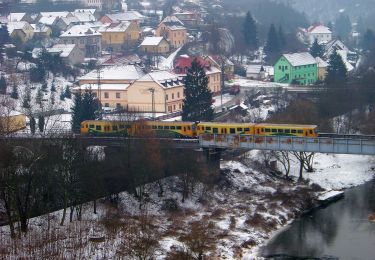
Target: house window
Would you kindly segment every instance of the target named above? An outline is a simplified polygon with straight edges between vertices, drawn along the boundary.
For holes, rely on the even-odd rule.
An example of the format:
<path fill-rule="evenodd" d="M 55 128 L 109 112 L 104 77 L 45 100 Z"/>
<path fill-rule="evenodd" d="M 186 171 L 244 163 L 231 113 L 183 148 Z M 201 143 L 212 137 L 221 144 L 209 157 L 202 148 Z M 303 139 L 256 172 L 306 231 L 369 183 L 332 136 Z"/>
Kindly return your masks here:
<path fill-rule="evenodd" d="M 177 92 L 177 98 L 180 98 L 180 92 Z"/>
<path fill-rule="evenodd" d="M 120 97 L 120 93 L 118 92 L 116 92 L 116 98 L 119 99 Z"/>
<path fill-rule="evenodd" d="M 105 107 L 109 107 L 109 103 L 105 103 Z"/>
<path fill-rule="evenodd" d="M 172 101 L 174 98 L 174 93 L 172 93 Z"/>
<path fill-rule="evenodd" d="M 109 93 L 107 92 L 104 93 L 104 98 L 108 99 L 109 97 Z"/>
<path fill-rule="evenodd" d="M 173 109 L 176 110 L 176 105 L 173 105 Z"/>
<path fill-rule="evenodd" d="M 168 94 L 166 94 L 166 100 L 168 100 Z"/>
<path fill-rule="evenodd" d="M 288 66 L 285 66 L 286 71 L 288 68 Z"/>
<path fill-rule="evenodd" d="M 172 112 L 172 106 L 168 106 L 168 111 L 171 112 Z"/>

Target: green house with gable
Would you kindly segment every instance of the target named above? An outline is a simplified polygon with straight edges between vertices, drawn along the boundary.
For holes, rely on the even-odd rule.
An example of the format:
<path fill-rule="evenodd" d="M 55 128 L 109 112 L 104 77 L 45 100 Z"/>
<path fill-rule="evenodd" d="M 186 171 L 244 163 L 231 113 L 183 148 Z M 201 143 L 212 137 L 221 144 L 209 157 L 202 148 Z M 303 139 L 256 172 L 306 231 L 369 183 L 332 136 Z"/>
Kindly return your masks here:
<path fill-rule="evenodd" d="M 279 59 L 274 66 L 274 81 L 279 83 L 283 83 L 303 85 L 310 85 L 315 84 L 318 79 L 318 68 L 317 63 L 315 59 L 311 54 L 307 52 L 299 53 L 283 54 Z"/>

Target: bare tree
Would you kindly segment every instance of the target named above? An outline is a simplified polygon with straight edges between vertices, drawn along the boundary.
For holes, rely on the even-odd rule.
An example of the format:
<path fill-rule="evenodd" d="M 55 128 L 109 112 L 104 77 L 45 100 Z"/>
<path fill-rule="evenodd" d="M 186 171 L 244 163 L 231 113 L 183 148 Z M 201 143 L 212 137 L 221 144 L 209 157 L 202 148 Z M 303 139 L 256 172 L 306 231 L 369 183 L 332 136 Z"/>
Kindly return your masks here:
<path fill-rule="evenodd" d="M 303 171 L 304 169 L 309 172 L 313 172 L 313 165 L 314 153 L 300 152 L 292 152 L 292 153 L 297 159 L 300 163 L 299 176 L 299 180 L 302 180 L 303 178 Z"/>

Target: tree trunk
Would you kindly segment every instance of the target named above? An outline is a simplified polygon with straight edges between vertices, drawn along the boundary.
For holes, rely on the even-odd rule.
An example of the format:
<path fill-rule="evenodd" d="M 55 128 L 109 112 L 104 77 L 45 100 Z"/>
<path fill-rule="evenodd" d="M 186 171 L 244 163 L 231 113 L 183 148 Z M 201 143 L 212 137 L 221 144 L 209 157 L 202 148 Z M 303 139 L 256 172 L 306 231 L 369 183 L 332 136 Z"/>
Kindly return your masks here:
<path fill-rule="evenodd" d="M 73 220 L 73 215 L 75 206 L 70 206 L 70 222 L 74 221 Z"/>
<path fill-rule="evenodd" d="M 63 210 L 63 214 L 60 224 L 60 226 L 64 225 L 65 217 L 66 217 L 67 201 L 66 191 L 64 191 L 64 204 L 63 202 L 64 206 Z"/>
<path fill-rule="evenodd" d="M 94 202 L 94 214 L 97 214 L 97 204 L 95 199 Z"/>

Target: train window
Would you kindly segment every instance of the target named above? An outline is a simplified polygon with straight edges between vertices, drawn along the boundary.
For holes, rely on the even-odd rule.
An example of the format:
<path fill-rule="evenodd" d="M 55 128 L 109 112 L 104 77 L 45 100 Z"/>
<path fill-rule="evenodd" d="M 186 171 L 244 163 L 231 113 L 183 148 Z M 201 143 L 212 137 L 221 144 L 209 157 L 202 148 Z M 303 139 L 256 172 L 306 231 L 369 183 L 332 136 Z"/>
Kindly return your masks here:
<path fill-rule="evenodd" d="M 241 128 L 237 128 L 237 132 L 238 131 L 242 132 L 244 130 Z"/>
<path fill-rule="evenodd" d="M 272 133 L 276 133 L 277 131 L 277 129 L 272 129 L 272 131 L 271 129 Z"/>
<path fill-rule="evenodd" d="M 171 128 L 168 126 L 164 126 L 164 129 L 169 130 Z"/>
<path fill-rule="evenodd" d="M 156 128 L 160 129 L 163 129 L 163 126 L 159 126 Z"/>
<path fill-rule="evenodd" d="M 189 126 L 186 128 L 189 130 L 191 130 L 191 127 Z"/>
<path fill-rule="evenodd" d="M 92 125 L 89 125 L 89 128 L 94 128 L 96 126 Z"/>
<path fill-rule="evenodd" d="M 236 132 L 235 129 L 236 128 L 230 128 L 230 133 L 233 134 Z"/>
<path fill-rule="evenodd" d="M 297 132 L 294 128 L 293 130 L 292 128 L 291 133 L 296 133 Z"/>
<path fill-rule="evenodd" d="M 186 131 L 186 127 L 183 127 L 183 131 Z"/>
<path fill-rule="evenodd" d="M 213 133 L 216 134 L 218 133 L 218 128 L 213 128 Z"/>
<path fill-rule="evenodd" d="M 283 129 L 278 129 L 278 133 L 283 133 L 284 132 Z"/>
<path fill-rule="evenodd" d="M 251 130 L 249 129 L 251 128 L 244 128 L 244 132 L 245 130 L 246 132 Z"/>
<path fill-rule="evenodd" d="M 171 127 L 169 128 L 173 130 L 177 128 L 174 126 L 169 126 Z"/>
<path fill-rule="evenodd" d="M 200 126 L 197 126 L 197 130 L 200 130 Z"/>
<path fill-rule="evenodd" d="M 85 128 L 88 128 L 88 124 L 87 125 L 86 123 Z"/>
<path fill-rule="evenodd" d="M 153 125 L 152 128 L 153 129 L 157 129 L 157 126 Z"/>
<path fill-rule="evenodd" d="M 309 132 L 312 136 L 313 132 L 312 129 L 311 131 L 310 129 Z"/>
<path fill-rule="evenodd" d="M 303 130 L 299 130 L 297 131 L 299 134 L 303 134 Z"/>
<path fill-rule="evenodd" d="M 176 128 L 177 130 L 181 130 L 181 126 L 176 126 Z"/>
<path fill-rule="evenodd" d="M 206 127 L 206 129 L 207 131 L 211 131 L 211 127 Z"/>
<path fill-rule="evenodd" d="M 267 133 L 271 132 L 271 129 L 267 128 L 265 128 L 265 132 Z"/>
<path fill-rule="evenodd" d="M 97 125 L 96 128 L 97 131 L 101 131 L 102 129 L 100 125 Z"/>
<path fill-rule="evenodd" d="M 290 129 L 285 129 L 285 133 L 289 134 L 290 133 Z"/>
<path fill-rule="evenodd" d="M 119 125 L 119 129 L 124 129 L 125 127 L 125 125 L 121 124 Z"/>

